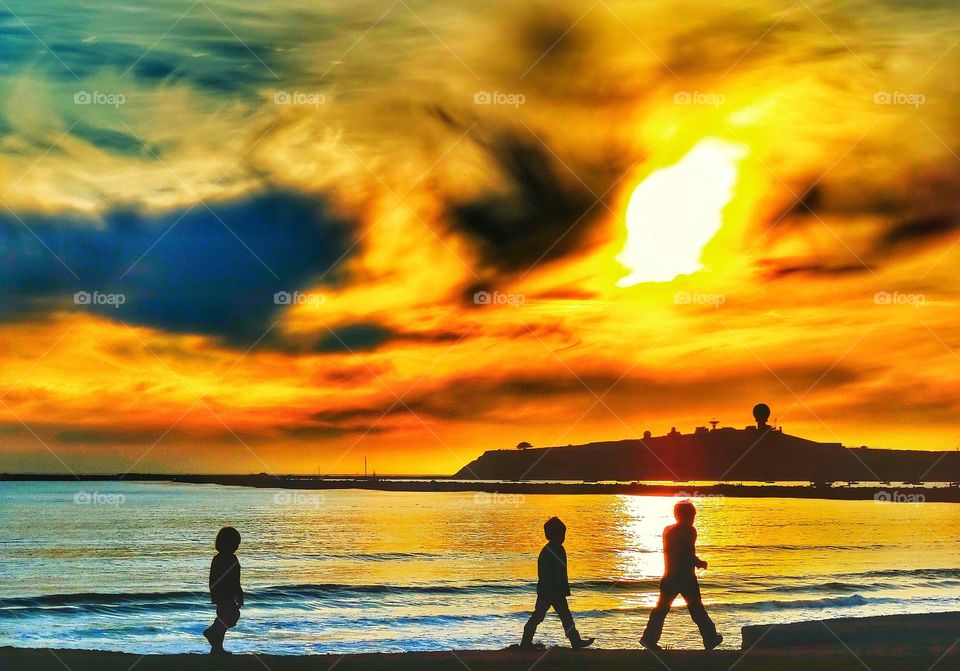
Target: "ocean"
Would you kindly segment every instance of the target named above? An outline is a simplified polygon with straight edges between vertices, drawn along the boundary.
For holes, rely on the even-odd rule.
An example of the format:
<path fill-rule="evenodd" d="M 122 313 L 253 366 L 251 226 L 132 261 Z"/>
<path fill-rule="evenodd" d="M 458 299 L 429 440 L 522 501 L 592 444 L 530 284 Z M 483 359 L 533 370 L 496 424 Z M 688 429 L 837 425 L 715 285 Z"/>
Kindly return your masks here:
<path fill-rule="evenodd" d="M 234 525 L 244 537 L 239 553 L 247 598 L 238 627 L 227 635 L 229 650 L 282 654 L 453 649 L 498 649 L 517 642 L 535 598 L 536 562 L 545 518 L 556 514 L 566 522 L 573 611 L 582 634 L 597 637 L 599 648 L 635 647 L 655 597 L 662 564 L 661 531 L 671 520 L 673 498 L 600 495 L 515 495 L 251 489 L 210 485 L 121 482 L 4 482 L 0 492 L 0 646 L 79 648 L 147 653 L 204 652 L 208 648 L 200 633 L 214 617 L 206 589 L 214 536 L 221 525 Z M 953 504 L 693 497 L 698 507 L 699 554 L 710 566 L 700 574 L 705 601 L 729 647 L 740 647 L 740 626 L 834 617 L 955 610 L 960 596 L 959 509 Z M 700 647 L 696 630 L 680 599 L 667 621 L 663 644 L 669 647 Z M 550 614 L 536 635 L 545 644 L 566 644 L 556 615 Z"/>

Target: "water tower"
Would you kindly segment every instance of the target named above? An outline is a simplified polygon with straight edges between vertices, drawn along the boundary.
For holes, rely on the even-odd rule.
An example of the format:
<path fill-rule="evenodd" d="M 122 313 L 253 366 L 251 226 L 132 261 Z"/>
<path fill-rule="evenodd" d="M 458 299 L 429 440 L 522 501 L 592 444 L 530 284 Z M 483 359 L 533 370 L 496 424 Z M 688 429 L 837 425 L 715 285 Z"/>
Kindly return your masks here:
<path fill-rule="evenodd" d="M 769 428 L 768 423 L 767 423 L 771 414 L 769 406 L 764 403 L 759 403 L 753 407 L 753 416 L 757 423 L 757 429 L 762 430 Z"/>

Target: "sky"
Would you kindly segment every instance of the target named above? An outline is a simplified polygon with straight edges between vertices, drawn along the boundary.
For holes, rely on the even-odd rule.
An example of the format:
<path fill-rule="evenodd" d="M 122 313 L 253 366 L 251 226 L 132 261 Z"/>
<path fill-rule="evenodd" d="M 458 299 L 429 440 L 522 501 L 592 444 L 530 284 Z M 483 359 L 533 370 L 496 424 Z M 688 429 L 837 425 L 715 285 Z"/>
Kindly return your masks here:
<path fill-rule="evenodd" d="M 762 400 L 787 433 L 857 446 L 951 451 L 960 447 L 960 316 L 955 278 L 960 254 L 960 141 L 958 8 L 952 2 L 675 2 L 562 1 L 190 2 L 7 0 L 0 16 L 0 472 L 362 472 L 364 459 L 379 473 L 452 473 L 486 449 L 574 444 L 691 430 L 712 420 L 742 428 Z"/>

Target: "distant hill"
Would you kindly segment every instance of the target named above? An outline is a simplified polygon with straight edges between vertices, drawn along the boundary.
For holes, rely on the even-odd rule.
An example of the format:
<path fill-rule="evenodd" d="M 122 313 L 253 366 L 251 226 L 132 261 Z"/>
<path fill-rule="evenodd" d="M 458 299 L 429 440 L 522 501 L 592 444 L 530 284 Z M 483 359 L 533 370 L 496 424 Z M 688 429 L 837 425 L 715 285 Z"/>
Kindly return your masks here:
<path fill-rule="evenodd" d="M 951 482 L 960 480 L 960 452 L 942 452 L 848 448 L 838 443 L 822 443 L 787 434 L 766 425 L 764 416 L 757 425 L 745 429 L 700 427 L 691 435 L 675 432 L 662 436 L 561 447 L 514 450 L 490 450 L 458 471 L 454 478 L 509 480 L 603 480 L 816 481 L 853 481 Z"/>

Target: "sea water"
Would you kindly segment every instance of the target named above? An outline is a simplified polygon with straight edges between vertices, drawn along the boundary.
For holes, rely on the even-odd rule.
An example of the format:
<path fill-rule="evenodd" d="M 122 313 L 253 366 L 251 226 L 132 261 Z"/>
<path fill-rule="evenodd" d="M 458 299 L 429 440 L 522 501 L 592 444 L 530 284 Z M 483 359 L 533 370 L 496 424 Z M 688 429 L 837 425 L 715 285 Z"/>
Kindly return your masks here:
<path fill-rule="evenodd" d="M 597 637 L 599 647 L 635 647 L 657 593 L 663 527 L 671 521 L 673 498 L 602 495 L 503 495 L 464 493 L 399 493 L 353 490 L 314 491 L 132 482 L 4 482 L 0 486 L 0 646 L 80 648 L 148 653 L 206 651 L 201 632 L 214 618 L 206 587 L 214 537 L 220 526 L 234 525 L 244 537 L 239 551 L 246 602 L 238 627 L 227 635 L 230 650 L 291 654 L 339 652 L 502 648 L 517 641 L 535 598 L 536 558 L 543 541 L 542 522 L 555 514 L 568 524 L 567 549 L 573 595 L 569 601 L 582 634 Z M 954 610 L 960 593 L 960 508 L 951 504 L 698 497 L 699 556 L 710 563 L 700 574 L 705 603 L 730 648 L 740 646 L 740 626 L 821 618 Z M 680 599 L 668 619 L 663 641 L 669 647 L 699 647 L 698 635 Z M 550 614 L 536 637 L 548 645 L 565 644 L 558 619 Z"/>

